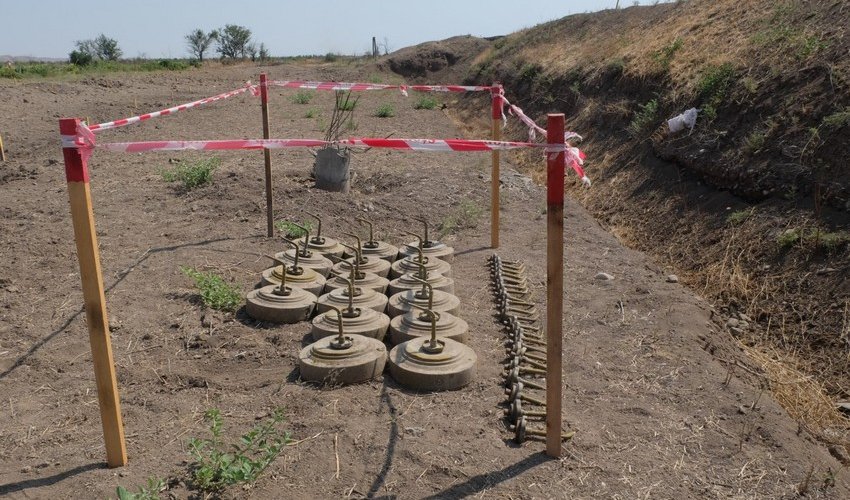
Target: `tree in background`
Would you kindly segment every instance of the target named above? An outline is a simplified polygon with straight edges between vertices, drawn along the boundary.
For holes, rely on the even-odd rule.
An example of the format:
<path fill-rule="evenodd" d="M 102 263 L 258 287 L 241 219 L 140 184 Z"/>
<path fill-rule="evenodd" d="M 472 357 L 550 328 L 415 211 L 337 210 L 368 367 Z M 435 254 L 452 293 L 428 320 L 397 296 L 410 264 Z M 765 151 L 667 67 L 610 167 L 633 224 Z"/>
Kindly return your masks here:
<path fill-rule="evenodd" d="M 267 48 L 264 43 L 261 43 L 259 49 L 259 57 L 260 61 L 264 61 L 268 60 L 270 56 Z"/>
<path fill-rule="evenodd" d="M 185 36 L 190 53 L 197 58 L 199 62 L 203 62 L 203 56 L 214 40 L 218 39 L 218 30 L 213 30 L 206 34 L 202 29 L 197 29 Z"/>
<path fill-rule="evenodd" d="M 84 66 L 91 63 L 96 60 L 102 60 L 113 61 L 117 60 L 121 57 L 122 53 L 117 41 L 102 34 L 100 34 L 97 38 L 93 39 L 81 40 L 75 42 L 76 49 L 69 54 L 70 63 L 80 66 Z"/>
<path fill-rule="evenodd" d="M 226 58 L 235 59 L 239 58 L 244 59 L 249 52 L 249 46 L 251 38 L 251 31 L 247 28 L 236 25 L 227 25 L 222 29 L 218 31 L 218 45 L 217 50 L 222 58 Z"/>

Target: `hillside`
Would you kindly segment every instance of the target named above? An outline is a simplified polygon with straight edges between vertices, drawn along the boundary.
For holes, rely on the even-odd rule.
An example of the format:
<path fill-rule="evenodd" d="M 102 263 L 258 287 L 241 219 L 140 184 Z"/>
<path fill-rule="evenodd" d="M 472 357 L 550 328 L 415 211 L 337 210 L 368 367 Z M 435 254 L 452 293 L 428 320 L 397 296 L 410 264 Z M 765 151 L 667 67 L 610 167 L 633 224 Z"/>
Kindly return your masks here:
<path fill-rule="evenodd" d="M 843 1 L 740 1 L 722 0 L 681 2 L 570 16 L 496 39 L 468 65 L 466 84 L 504 83 L 507 98 L 544 126 L 546 112 L 565 112 L 569 128 L 583 135 L 593 187 L 585 191 L 574 178 L 569 182 L 571 193 L 610 231 L 629 246 L 650 252 L 696 291 L 711 300 L 727 331 L 742 341 L 752 355 L 755 366 L 795 417 L 817 421 L 812 426 L 830 441 L 836 436 L 828 422 L 840 421 L 825 398 L 814 404 L 806 395 L 823 390 L 835 401 L 850 397 L 850 256 L 848 252 L 850 211 L 850 41 L 844 36 L 850 23 L 850 5 Z M 480 136 L 489 126 L 484 101 L 458 100 L 455 107 L 459 118 Z M 694 131 L 670 134 L 665 121 L 694 106 L 700 110 Z M 537 156 L 515 155 L 512 159 L 539 173 L 543 165 Z M 527 135 L 517 120 L 510 120 L 507 137 L 522 141 Z M 808 380 L 811 384 L 783 384 L 778 378 Z M 427 75 L 439 81 L 440 73 Z"/>

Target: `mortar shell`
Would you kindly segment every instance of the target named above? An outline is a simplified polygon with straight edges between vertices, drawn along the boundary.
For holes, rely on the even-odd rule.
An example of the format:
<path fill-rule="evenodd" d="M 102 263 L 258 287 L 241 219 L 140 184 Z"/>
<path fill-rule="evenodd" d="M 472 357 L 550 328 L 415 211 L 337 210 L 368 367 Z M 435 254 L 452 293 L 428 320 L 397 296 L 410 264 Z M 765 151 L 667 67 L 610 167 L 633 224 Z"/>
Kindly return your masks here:
<path fill-rule="evenodd" d="M 383 341 L 390 324 L 389 317 L 372 309 L 364 308 L 359 308 L 359 315 L 355 317 L 342 316 L 343 327 L 345 334 L 355 334 Z M 312 320 L 311 336 L 315 340 L 334 335 L 338 335 L 338 328 L 340 317 L 336 311 L 329 310 L 317 316 Z"/>
<path fill-rule="evenodd" d="M 355 279 L 354 286 L 364 289 L 370 289 L 382 294 L 386 293 L 386 290 L 389 284 L 389 280 L 370 272 L 365 272 L 362 279 Z M 347 281 L 341 277 L 335 277 L 327 280 L 324 291 L 329 292 L 336 289 L 349 287 Z"/>
<path fill-rule="evenodd" d="M 414 290 L 421 289 L 422 283 L 412 278 L 417 275 L 409 273 L 390 281 L 387 293 L 392 295 L 405 290 Z M 454 279 L 446 277 L 438 273 L 429 273 L 428 278 L 425 280 L 431 285 L 433 289 L 446 292 L 452 294 L 454 293 Z"/>
<path fill-rule="evenodd" d="M 435 257 L 451 264 L 454 259 L 454 249 L 439 241 L 431 241 L 429 246 L 423 246 L 422 251 L 424 256 L 429 257 Z M 409 256 L 417 256 L 419 252 L 419 242 L 417 241 L 403 245 L 399 250 L 399 258 L 403 258 Z"/>
<path fill-rule="evenodd" d="M 379 313 L 383 313 L 386 309 L 389 300 L 387 296 L 370 289 L 362 289 L 361 287 L 359 296 L 356 292 L 353 298 L 353 306 L 365 309 L 371 309 Z M 331 310 L 330 305 L 343 309 L 347 308 L 349 304 L 348 288 L 339 288 L 331 291 L 323 295 L 318 298 L 317 313 L 323 313 Z"/>
<path fill-rule="evenodd" d="M 249 316 L 258 320 L 276 323 L 285 323 L 290 324 L 308 320 L 317 299 L 315 295 L 300 288 L 289 288 L 289 295 L 279 295 L 273 292 L 280 287 L 276 285 L 270 285 L 249 292 L 246 297 L 246 311 Z"/>
<path fill-rule="evenodd" d="M 390 344 L 395 345 L 420 337 L 431 337 L 431 321 L 427 319 L 420 319 L 420 312 L 412 311 L 393 318 L 390 323 L 389 336 Z M 468 339 L 469 328 L 467 322 L 447 312 L 443 312 L 438 314 L 435 328 L 437 337 L 450 339 L 465 344 Z"/>
<path fill-rule="evenodd" d="M 408 273 L 415 273 L 419 271 L 419 257 L 418 256 L 408 256 L 393 263 L 389 275 L 391 279 L 397 278 Z M 446 277 L 451 277 L 452 274 L 451 265 L 444 261 L 434 257 L 425 257 L 425 268 L 428 273 L 438 273 Z"/>
<path fill-rule="evenodd" d="M 330 344 L 336 341 L 337 337 L 333 336 L 323 338 L 303 348 L 299 354 L 299 369 L 302 380 L 319 382 L 323 384 L 342 385 L 357 383 L 379 378 L 383 371 L 386 363 L 387 353 L 385 345 L 378 340 L 354 334 L 344 336 L 353 343 L 348 349 L 334 349 Z"/>
<path fill-rule="evenodd" d="M 424 308 L 429 308 L 429 301 L 427 297 L 421 297 L 416 294 L 421 290 L 408 289 L 394 294 L 389 298 L 387 314 L 392 318 L 411 312 L 414 309 L 411 304 Z M 431 300 L 430 309 L 438 313 L 444 313 L 457 314 L 460 306 L 460 300 L 455 296 L 446 292 L 435 290 L 433 300 Z"/>
<path fill-rule="evenodd" d="M 327 277 L 334 264 L 328 259 L 317 252 L 312 252 L 310 256 L 307 257 L 299 255 L 298 262 L 300 267 L 310 268 L 314 270 L 323 277 Z M 276 253 L 274 257 L 289 264 L 294 264 L 295 248 L 291 248 L 283 252 Z"/>
<path fill-rule="evenodd" d="M 299 266 L 304 271 L 300 274 L 291 274 L 287 267 L 286 280 L 286 285 L 303 289 L 312 293 L 317 296 L 321 295 L 326 282 L 325 278 L 312 269 Z M 276 266 L 263 271 L 261 280 L 262 286 L 273 285 L 279 285 L 283 272 L 283 266 Z"/>
<path fill-rule="evenodd" d="M 374 256 L 392 263 L 397 259 L 399 250 L 397 247 L 386 242 L 374 240 L 375 246 L 369 246 L 369 242 L 365 242 L 362 244 L 361 251 L 362 256 Z"/>
<path fill-rule="evenodd" d="M 430 338 L 417 338 L 397 345 L 391 351 L 389 357 L 389 369 L 392 376 L 400 385 L 414 390 L 427 391 L 456 390 L 472 382 L 476 369 L 477 357 L 475 353 L 470 347 L 450 339 L 443 338 L 438 341 L 444 346 L 440 353 L 429 353 L 422 345 L 430 342 Z"/>
<path fill-rule="evenodd" d="M 341 257 L 345 251 L 345 248 L 335 239 L 323 236 L 321 238 L 321 242 L 316 241 L 316 237 L 314 235 L 308 243 L 308 249 L 315 251 L 327 258 L 331 256 L 337 257 Z M 301 237 L 294 241 L 299 244 L 300 247 L 303 247 L 305 237 Z"/>
<path fill-rule="evenodd" d="M 391 264 L 387 261 L 377 257 L 371 256 L 373 257 L 364 257 L 366 262 L 361 262 L 358 269 L 362 272 L 371 272 L 385 279 L 389 275 Z M 348 263 L 347 265 L 341 262 L 334 265 L 332 270 L 337 274 L 347 276 L 349 273 L 351 268 L 349 264 L 354 262 L 354 257 L 343 260 Z"/>

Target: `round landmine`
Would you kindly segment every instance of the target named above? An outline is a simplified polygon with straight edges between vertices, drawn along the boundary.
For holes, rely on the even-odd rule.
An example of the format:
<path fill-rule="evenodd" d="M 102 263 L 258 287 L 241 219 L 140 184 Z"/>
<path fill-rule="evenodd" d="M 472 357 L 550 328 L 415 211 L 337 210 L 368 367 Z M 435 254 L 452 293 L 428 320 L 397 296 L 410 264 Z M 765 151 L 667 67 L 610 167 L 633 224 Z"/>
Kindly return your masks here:
<path fill-rule="evenodd" d="M 395 246 L 383 241 L 374 240 L 374 232 L 372 223 L 364 218 L 357 218 L 356 220 L 368 226 L 369 228 L 369 237 L 368 241 L 364 242 L 361 247 L 361 256 L 373 256 L 387 261 L 391 263 L 395 261 L 398 255 L 398 248 Z"/>
<path fill-rule="evenodd" d="M 454 259 L 454 249 L 439 241 L 429 241 L 423 243 L 422 251 L 425 256 L 430 257 L 438 258 L 448 263 L 452 263 Z M 403 258 L 404 257 L 417 255 L 419 250 L 417 242 L 413 242 L 403 245 L 399 249 L 399 257 Z"/>
<path fill-rule="evenodd" d="M 390 374 L 401 385 L 407 388 L 424 391 L 452 390 L 461 388 L 471 382 L 475 373 L 477 357 L 473 350 L 464 344 L 448 339 L 416 338 L 395 346 L 390 352 L 389 365 Z"/>
<path fill-rule="evenodd" d="M 408 256 L 393 263 L 389 275 L 391 279 L 399 277 L 407 273 L 415 273 L 420 270 L 419 261 L 419 255 L 414 256 Z M 436 258 L 423 257 L 425 269 L 429 274 L 435 272 L 447 277 L 451 277 L 451 265 L 446 262 Z"/>
<path fill-rule="evenodd" d="M 371 272 L 386 279 L 389 274 L 391 266 L 390 262 L 377 257 L 372 257 L 362 256 L 358 262 L 360 272 Z M 352 257 L 338 263 L 333 266 L 333 272 L 340 274 L 347 274 L 350 268 L 349 265 L 353 263 L 356 257 Z"/>
<path fill-rule="evenodd" d="M 286 270 L 286 282 L 288 286 L 300 288 L 310 292 L 317 296 L 321 295 L 326 283 L 326 278 L 322 276 L 312 269 L 299 266 L 296 270 L 291 269 L 295 266 L 289 266 L 285 268 Z M 280 265 L 263 270 L 261 282 L 263 286 L 280 284 L 282 275 L 284 271 L 284 266 Z"/>
<path fill-rule="evenodd" d="M 359 335 L 343 335 L 342 342 L 339 336 L 325 337 L 302 349 L 299 354 L 299 367 L 302 380 L 319 382 L 323 384 L 342 385 L 357 383 L 379 378 L 384 369 L 387 355 L 386 346 L 379 340 Z"/>
<path fill-rule="evenodd" d="M 311 337 L 315 340 L 338 334 L 339 321 L 343 321 L 343 327 L 346 334 L 355 334 L 383 341 L 390 323 L 389 317 L 372 309 L 358 307 L 350 311 L 344 308 L 341 315 L 332 309 L 325 312 L 315 317 L 312 321 Z"/>
<path fill-rule="evenodd" d="M 351 300 L 354 307 L 358 307 L 364 309 L 371 309 L 379 313 L 383 313 L 386 309 L 389 300 L 387 296 L 368 288 L 361 288 L 355 285 L 354 290 L 354 294 Z M 345 288 L 333 289 L 318 298 L 317 312 L 322 313 L 332 309 L 332 307 L 346 308 L 350 305 L 349 289 L 346 282 Z"/>
<path fill-rule="evenodd" d="M 312 269 L 323 277 L 327 277 L 332 269 L 333 264 L 330 260 L 319 253 L 308 250 L 305 252 L 303 249 L 298 252 L 298 265 L 302 267 Z M 285 262 L 290 265 L 295 263 L 295 255 L 296 251 L 293 248 L 288 250 L 275 254 L 276 258 Z"/>
<path fill-rule="evenodd" d="M 309 250 L 316 252 L 327 258 L 334 257 L 342 257 L 346 249 L 340 244 L 338 240 L 331 238 L 317 235 L 310 238 L 307 244 Z M 306 237 L 302 237 L 295 240 L 299 244 L 303 245 Z"/>
<path fill-rule="evenodd" d="M 411 312 L 415 306 L 422 308 L 427 308 L 439 313 L 443 313 L 458 314 L 460 306 L 460 300 L 455 296 L 451 294 L 437 290 L 433 292 L 433 297 L 429 300 L 430 293 L 422 293 L 421 286 L 419 290 L 409 289 L 394 294 L 389 298 L 387 314 L 392 318 Z"/>
<path fill-rule="evenodd" d="M 249 316 L 258 320 L 271 322 L 292 324 L 309 319 L 317 299 L 315 295 L 299 288 L 277 285 L 271 285 L 250 291 L 246 297 L 246 311 Z"/>
<path fill-rule="evenodd" d="M 395 345 L 417 338 L 431 336 L 431 322 L 427 314 L 412 311 L 405 314 L 394 317 L 390 323 L 389 334 L 390 344 Z M 437 313 L 436 331 L 437 338 L 447 338 L 462 343 L 467 343 L 469 328 L 467 322 L 447 312 Z"/>
<path fill-rule="evenodd" d="M 393 295 L 405 290 L 421 288 L 421 283 L 413 279 L 418 276 L 409 272 L 398 278 L 390 281 L 387 294 Z M 446 277 L 438 273 L 429 273 L 425 279 L 434 289 L 452 294 L 454 291 L 454 280 Z M 421 274 L 417 275 L 421 277 Z"/>
<path fill-rule="evenodd" d="M 360 275 L 356 276 L 354 282 L 355 286 L 364 290 L 369 289 L 373 290 L 380 294 L 385 294 L 390 281 L 370 272 L 361 272 Z M 327 280 L 324 290 L 327 292 L 337 289 L 347 287 L 346 279 L 341 276 L 336 276 Z"/>

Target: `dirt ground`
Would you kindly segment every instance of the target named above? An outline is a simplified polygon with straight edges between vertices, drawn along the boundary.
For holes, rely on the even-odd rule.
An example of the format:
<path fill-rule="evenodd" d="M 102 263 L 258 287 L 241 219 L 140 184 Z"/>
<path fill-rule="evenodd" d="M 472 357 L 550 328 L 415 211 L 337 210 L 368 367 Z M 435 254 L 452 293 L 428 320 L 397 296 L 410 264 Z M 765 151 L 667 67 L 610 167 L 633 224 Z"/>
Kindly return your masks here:
<path fill-rule="evenodd" d="M 0 166 L 0 423 L 0 495 L 12 498 L 111 498 L 118 484 L 133 489 L 152 476 L 168 479 L 173 498 L 197 496 L 189 478 L 188 439 L 207 436 L 202 416 L 209 407 L 222 410 L 227 435 L 236 436 L 281 406 L 295 440 L 251 489 L 231 488 L 223 496 L 243 498 L 598 498 L 791 498 L 804 490 L 808 497 L 849 498 L 847 470 L 764 393 L 741 351 L 702 298 L 667 278 L 669 273 L 640 253 L 624 248 L 573 200 L 566 207 L 564 427 L 578 432 L 560 460 L 546 459 L 539 440 L 515 446 L 502 416 L 503 390 L 500 376 L 503 338 L 487 284 L 489 155 L 417 153 L 374 150 L 354 155 L 354 190 L 348 195 L 314 191 L 308 173 L 312 160 L 307 150 L 273 151 L 276 218 L 303 220 L 305 209 L 321 212 L 329 237 L 352 229 L 355 216 L 369 216 L 389 241 L 401 242 L 403 229 L 418 229 L 409 218 L 423 214 L 436 225 L 469 206 L 479 207 L 448 239 L 457 251 L 453 272 L 478 361 L 477 380 L 460 391 L 424 394 L 401 388 L 388 376 L 375 383 L 323 390 L 299 382 L 295 360 L 309 326 L 259 326 L 240 312 L 233 316 L 204 312 L 180 265 L 216 270 L 248 292 L 269 262 L 261 255 L 281 250 L 280 242 L 266 238 L 261 152 L 224 152 L 213 184 L 184 195 L 163 181 L 159 172 L 172 159 L 201 157 L 190 153 L 115 154 L 98 151 L 91 160 L 92 186 L 130 465 L 107 470 L 58 138 L 59 116 L 89 116 L 95 122 L 137 114 L 232 89 L 265 70 L 274 79 L 369 80 L 375 69 L 347 65 L 303 65 L 251 66 L 52 81 L 0 82 L 0 121 L 10 160 Z M 540 307 L 545 297 L 545 208 L 543 190 L 503 164 L 502 257 L 526 261 Z M 101 141 L 260 137 L 259 100 L 242 96 L 222 103 L 98 135 Z M 362 94 L 352 135 L 439 138 L 461 135 L 447 110 L 413 110 L 414 96 L 376 92 Z M 272 138 L 316 138 L 329 117 L 332 94 L 317 94 L 310 105 L 293 105 L 289 89 L 272 91 Z M 396 117 L 383 119 L 370 116 L 383 103 L 393 104 Z M 311 107 L 321 114 L 316 118 L 303 117 Z M 614 280 L 597 280 L 599 272 L 610 273 Z"/>

